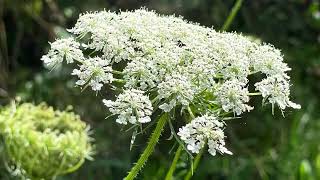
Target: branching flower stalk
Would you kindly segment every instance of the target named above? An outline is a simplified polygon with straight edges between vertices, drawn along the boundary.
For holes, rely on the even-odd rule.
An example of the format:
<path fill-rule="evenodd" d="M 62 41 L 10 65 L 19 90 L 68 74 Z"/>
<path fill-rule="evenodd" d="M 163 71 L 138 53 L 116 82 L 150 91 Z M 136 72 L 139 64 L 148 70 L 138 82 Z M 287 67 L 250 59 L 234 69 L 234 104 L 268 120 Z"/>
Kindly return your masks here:
<path fill-rule="evenodd" d="M 148 158 L 152 153 L 156 144 L 157 143 L 162 131 L 163 130 L 168 119 L 168 116 L 165 112 L 159 119 L 156 127 L 151 136 L 147 146 L 143 153 L 141 155 L 139 159 L 135 165 L 129 173 L 126 178 L 123 179 L 127 180 L 133 180 L 137 175 L 144 165 L 148 159 Z"/>
<path fill-rule="evenodd" d="M 272 107 L 277 106 L 283 111 L 288 107 L 299 109 L 300 105 L 293 103 L 290 99 L 290 78 L 286 73 L 291 69 L 283 61 L 282 52 L 269 44 L 256 42 L 238 33 L 217 32 L 212 28 L 204 27 L 175 16 L 162 16 L 142 8 L 134 11 L 128 11 L 116 13 L 108 11 L 92 12 L 81 14 L 75 26 L 68 31 L 74 35 L 65 39 L 58 39 L 51 44 L 51 48 L 48 53 L 41 58 L 47 67 L 52 68 L 67 64 L 77 64 L 72 74 L 78 78 L 75 84 L 83 89 L 90 87 L 93 91 L 116 94 L 114 99 L 101 99 L 120 125 L 133 127 L 134 134 L 132 144 L 139 126 L 142 130 L 146 123 L 152 124 L 157 120 L 157 125 L 144 151 L 125 179 L 131 179 L 135 178 L 151 154 L 167 121 L 166 118 L 154 118 L 163 116 L 175 117 L 176 112 L 191 118 L 188 122 L 181 121 L 186 124 L 179 128 L 176 138 L 185 151 L 196 154 L 203 151 L 206 146 L 210 154 L 214 156 L 218 154 L 233 154 L 226 147 L 224 130 L 226 126 L 225 119 L 237 117 L 246 112 L 253 110 L 253 106 L 249 105 L 250 98 L 262 95 L 264 104 L 270 103 Z M 261 79 L 257 82 L 249 82 L 248 77 L 260 74 Z M 180 121 L 180 119 L 174 118 L 169 120 L 171 129 L 171 121 Z M 250 92 L 249 87 L 255 90 Z M 110 88 L 106 90 L 107 83 Z"/>
<path fill-rule="evenodd" d="M 201 159 L 204 152 L 204 149 L 202 149 L 197 155 L 194 159 L 193 165 L 191 169 L 191 170 L 188 171 L 184 179 L 185 180 L 190 180 L 193 174 L 193 173 L 197 168 L 199 164 Z"/>
<path fill-rule="evenodd" d="M 173 160 L 169 169 L 166 175 L 165 180 L 171 180 L 174 172 L 176 168 L 176 166 L 179 160 L 181 153 L 183 149 L 182 147 L 184 147 L 180 145 L 179 147 L 178 147 Z"/>

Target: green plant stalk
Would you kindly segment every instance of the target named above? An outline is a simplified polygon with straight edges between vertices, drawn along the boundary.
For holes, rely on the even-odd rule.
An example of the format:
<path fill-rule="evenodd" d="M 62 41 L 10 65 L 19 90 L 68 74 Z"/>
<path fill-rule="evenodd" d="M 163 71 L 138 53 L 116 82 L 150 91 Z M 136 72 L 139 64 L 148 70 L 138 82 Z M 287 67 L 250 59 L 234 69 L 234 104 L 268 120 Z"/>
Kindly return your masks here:
<path fill-rule="evenodd" d="M 206 148 L 202 148 L 195 158 L 193 163 L 193 167 L 188 172 L 184 179 L 185 180 L 190 180 L 191 176 L 192 178 L 193 173 L 197 168 L 202 156 L 204 152 L 204 149 Z"/>
<path fill-rule="evenodd" d="M 243 0 L 237 0 L 230 13 L 228 17 L 227 18 L 227 19 L 223 25 L 222 29 L 223 31 L 227 31 L 232 23 L 235 17 L 240 9 L 242 5 Z"/>
<path fill-rule="evenodd" d="M 180 157 L 182 150 L 183 149 L 181 145 L 180 145 L 177 150 L 175 154 L 174 158 L 165 178 L 165 180 L 171 180 L 172 178 L 172 176 L 176 168 L 177 163 Z"/>
<path fill-rule="evenodd" d="M 180 144 L 175 154 L 175 156 L 170 167 L 169 171 L 167 173 L 165 180 L 171 180 L 172 178 L 172 176 L 176 168 L 176 165 L 181 155 L 181 150 L 184 149 L 183 145 Z M 187 109 L 189 114 L 192 119 L 196 118 L 195 117 L 190 107 L 189 105 Z M 173 129 L 172 125 L 169 120 L 169 122 L 170 128 Z M 189 123 L 191 120 L 190 121 L 187 120 Z"/>
<path fill-rule="evenodd" d="M 189 105 L 187 108 L 189 114 L 192 119 L 196 118 L 195 117 Z M 190 120 L 190 122 L 191 122 L 191 121 Z"/>
<path fill-rule="evenodd" d="M 152 153 L 156 144 L 158 141 L 162 131 L 168 119 L 168 114 L 166 113 L 159 118 L 157 125 L 152 134 L 146 148 L 142 154 L 141 155 L 137 162 L 124 179 L 125 180 L 133 180 L 137 175 L 144 165 L 148 159 L 148 158 Z"/>

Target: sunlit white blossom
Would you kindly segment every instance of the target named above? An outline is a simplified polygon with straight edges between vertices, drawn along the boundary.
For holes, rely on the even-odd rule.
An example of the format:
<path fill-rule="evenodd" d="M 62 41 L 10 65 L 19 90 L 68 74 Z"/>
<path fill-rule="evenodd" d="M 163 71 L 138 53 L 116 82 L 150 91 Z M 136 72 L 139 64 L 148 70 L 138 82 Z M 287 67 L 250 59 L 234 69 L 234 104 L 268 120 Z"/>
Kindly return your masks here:
<path fill-rule="evenodd" d="M 127 124 L 128 122 L 132 124 L 142 123 L 146 123 L 151 121 L 150 115 L 151 117 L 153 109 L 153 108 L 148 96 L 144 95 L 144 92 L 139 90 L 133 89 L 129 89 L 131 90 L 126 90 L 117 97 L 116 101 L 106 100 L 104 98 L 103 102 L 109 109 L 112 114 L 114 115 L 118 115 L 116 122 L 120 124 Z"/>
<path fill-rule="evenodd" d="M 161 16 L 152 11 L 144 9 L 116 13 L 108 11 L 92 12 L 81 14 L 76 24 L 69 31 L 77 36 L 76 40 L 80 40 L 84 47 L 98 53 L 108 63 L 108 77 L 103 80 L 90 81 L 94 90 L 100 90 L 103 84 L 113 82 L 110 68 L 120 67 L 112 65 L 120 63 L 125 67 L 120 69 L 114 69 L 121 72 L 123 87 L 129 89 L 133 88 L 146 91 L 156 90 L 161 101 L 160 108 L 169 111 L 176 106 L 182 105 L 186 106 L 190 104 L 198 94 L 207 91 L 211 92 L 226 87 L 225 83 L 235 91 L 239 89 L 243 94 L 238 93 L 237 97 L 225 96 L 225 93 L 214 92 L 223 110 L 232 111 L 238 115 L 252 109 L 248 104 L 247 88 L 242 85 L 240 89 L 238 83 L 249 84 L 248 76 L 257 73 L 262 73 L 268 76 L 280 75 L 287 79 L 286 71 L 291 70 L 283 61 L 283 56 L 279 50 L 268 44 L 257 43 L 242 35 L 236 33 L 218 32 L 213 29 L 188 22 L 179 17 L 171 16 Z M 73 37 L 53 42 L 50 52 L 42 58 L 45 64 L 52 66 L 62 61 L 65 55 L 67 62 L 73 62 L 74 59 L 84 59 L 78 44 Z M 83 64 L 81 71 L 84 77 L 77 82 L 78 85 L 84 85 L 90 75 L 90 65 Z M 75 70 L 73 74 L 80 74 L 80 70 Z M 233 98 L 238 100 L 231 100 Z"/>
<path fill-rule="evenodd" d="M 191 151 L 193 153 L 199 153 L 199 151 L 203 148 L 206 143 L 208 143 L 208 150 L 211 155 L 215 156 L 217 151 L 222 154 L 226 153 L 227 154 L 232 154 L 225 146 L 225 142 L 224 140 L 225 136 L 222 128 L 223 128 L 224 124 L 215 117 L 214 116 L 204 115 L 205 116 L 198 117 L 194 119 L 188 124 L 181 128 L 179 130 L 178 134 L 183 141 L 187 144 L 187 149 Z"/>
<path fill-rule="evenodd" d="M 167 76 L 165 80 L 158 85 L 158 91 L 160 100 L 161 99 L 175 99 L 177 103 L 186 106 L 188 105 L 190 101 L 192 101 L 194 94 L 194 89 L 189 79 L 186 77 L 179 74 L 174 74 L 171 76 Z M 160 108 L 164 108 L 164 106 L 160 106 Z"/>
<path fill-rule="evenodd" d="M 116 13 L 108 11 L 92 12 L 81 14 L 76 24 L 69 31 L 78 37 L 76 39 L 70 38 L 58 40 L 51 44 L 51 50 L 42 59 L 46 65 L 52 66 L 63 61 L 64 56 L 69 64 L 75 59 L 85 60 L 92 57 L 83 57 L 78 40 L 82 43 L 84 47 L 98 53 L 101 58 L 108 63 L 106 76 L 98 76 L 100 80 L 89 80 L 94 90 L 100 90 L 103 84 L 112 82 L 111 67 L 122 73 L 119 78 L 123 79 L 123 87 L 129 89 L 133 88 L 146 91 L 156 90 L 161 101 L 160 108 L 168 111 L 178 105 L 186 106 L 193 102 L 194 98 L 205 91 L 219 91 L 214 93 L 224 111 L 232 111 L 238 114 L 252 109 L 248 104 L 248 90 L 244 86 L 240 87 L 238 83 L 249 84 L 248 76 L 257 73 L 262 73 L 268 76 L 281 76 L 289 84 L 287 72 L 291 69 L 283 61 L 283 56 L 279 50 L 268 44 L 257 43 L 240 34 L 224 32 L 218 32 L 211 28 L 204 27 L 184 20 L 180 17 L 170 16 L 161 16 L 152 11 L 144 9 L 140 9 L 133 11 L 128 11 Z M 87 84 L 92 70 L 90 63 L 84 63 L 79 70 L 75 70 L 73 74 L 82 74 L 76 85 Z M 228 86 L 234 91 L 241 90 L 235 98 L 225 94 L 221 88 Z M 121 64 L 124 68 L 119 69 L 113 64 Z M 283 105 L 280 107 L 289 107 Z M 231 100 L 233 98 L 238 100 Z"/>
<path fill-rule="evenodd" d="M 42 61 L 50 68 L 51 68 L 63 62 L 65 58 L 67 63 L 73 63 L 74 60 L 83 60 L 84 58 L 82 51 L 79 49 L 80 45 L 81 44 L 77 42 L 72 38 L 68 38 L 64 39 L 59 39 L 52 43 L 51 44 L 51 48 L 49 52 L 41 58 Z"/>
<path fill-rule="evenodd" d="M 268 99 L 268 100 L 272 105 L 276 104 L 281 108 L 279 109 L 284 109 L 287 107 L 291 107 L 295 109 L 299 109 L 302 108 L 298 104 L 291 102 L 289 98 L 290 94 L 289 87 L 289 80 L 282 76 L 278 75 L 276 76 L 271 76 L 264 79 L 262 81 L 255 84 L 256 89 L 261 92 L 263 98 Z"/>
<path fill-rule="evenodd" d="M 249 100 L 249 95 L 248 97 L 249 92 L 247 87 L 245 87 L 246 84 L 241 82 L 237 80 L 230 80 L 225 82 L 219 87 L 218 87 L 215 93 L 217 100 L 221 105 L 223 110 L 227 112 L 232 111 L 236 114 L 239 115 L 246 111 L 250 111 L 254 108 L 246 104 Z"/>
<path fill-rule="evenodd" d="M 160 15 L 142 8 L 134 11 L 122 11 L 118 13 L 108 11 L 92 12 L 81 14 L 75 26 L 69 30 L 76 38 L 61 39 L 51 44 L 51 50 L 41 58 L 47 66 L 54 66 L 62 62 L 65 57 L 67 62 L 79 65 L 72 74 L 78 76 L 77 85 L 86 87 L 91 86 L 94 91 L 101 90 L 103 85 L 109 84 L 114 95 L 121 91 L 114 101 L 104 99 L 103 101 L 113 115 L 117 116 L 117 122 L 121 124 L 136 124 L 150 122 L 153 110 L 162 113 L 174 113 L 173 109 L 181 110 L 181 114 L 187 114 L 194 110 L 196 115 L 217 111 L 232 112 L 235 116 L 254 109 L 249 104 L 249 94 L 260 95 L 260 93 L 254 92 L 250 93 L 248 89 L 253 85 L 249 76 L 263 77 L 255 85 L 255 89 L 260 92 L 264 100 L 268 100 L 272 105 L 277 104 L 282 110 L 287 107 L 300 108 L 300 106 L 290 101 L 289 78 L 287 73 L 290 69 L 284 61 L 281 51 L 270 45 L 255 41 L 243 35 L 233 32 L 218 32 L 212 28 L 205 27 L 185 20 L 181 17 Z M 179 135 L 186 144 L 189 150 L 196 153 L 208 143 L 209 151 L 213 156 L 217 152 L 231 154 L 225 147 L 223 128 L 223 123 L 213 116 L 206 115 L 195 119 L 190 123 L 180 129 Z M 154 99 L 151 102 L 147 94 Z M 80 49 L 80 42 L 84 55 Z"/>
<path fill-rule="evenodd" d="M 98 91 L 102 89 L 103 84 L 111 83 L 113 80 L 112 68 L 109 65 L 108 61 L 104 60 L 99 57 L 93 57 L 95 58 L 90 58 L 86 60 L 80 65 L 79 69 L 74 69 L 72 73 L 72 75 L 76 75 L 79 79 L 76 83 L 76 85 L 83 86 L 87 84 L 91 86 L 93 91 Z"/>
<path fill-rule="evenodd" d="M 126 81 L 125 87 L 128 88 L 135 88 L 143 90 L 145 90 L 148 88 L 154 88 L 156 85 L 160 80 L 158 76 L 158 70 L 155 66 L 154 62 L 144 58 L 140 58 L 139 61 L 137 58 L 135 61 L 129 62 L 123 71 L 124 75 L 124 77 L 123 77 Z"/>
<path fill-rule="evenodd" d="M 280 51 L 281 50 L 275 49 L 272 45 L 264 44 L 260 46 L 256 46 L 256 47 L 250 55 L 252 59 L 251 60 L 252 66 L 254 70 L 254 71 L 261 72 L 268 75 L 281 75 L 288 76 L 284 74 L 286 73 L 285 72 L 290 70 L 286 63 L 283 62 L 283 56 Z"/>

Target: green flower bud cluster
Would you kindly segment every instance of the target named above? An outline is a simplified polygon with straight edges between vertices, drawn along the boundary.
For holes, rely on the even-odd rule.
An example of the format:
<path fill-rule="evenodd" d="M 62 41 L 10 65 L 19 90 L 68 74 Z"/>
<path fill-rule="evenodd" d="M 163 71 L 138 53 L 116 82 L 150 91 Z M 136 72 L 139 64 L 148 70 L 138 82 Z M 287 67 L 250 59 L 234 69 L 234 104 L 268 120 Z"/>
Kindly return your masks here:
<path fill-rule="evenodd" d="M 20 177 L 24 179 L 42 179 L 44 180 L 53 179 L 60 175 L 70 173 L 78 169 L 84 163 L 85 159 L 91 160 L 92 150 L 92 140 L 89 136 L 89 128 L 85 123 L 80 120 L 80 117 L 69 110 L 65 111 L 61 111 L 55 110 L 45 104 L 35 105 L 29 103 L 25 103 L 17 106 L 14 105 L 3 108 L 0 112 L 0 131 L 5 149 L 5 154 L 6 164 L 8 169 L 12 175 Z"/>

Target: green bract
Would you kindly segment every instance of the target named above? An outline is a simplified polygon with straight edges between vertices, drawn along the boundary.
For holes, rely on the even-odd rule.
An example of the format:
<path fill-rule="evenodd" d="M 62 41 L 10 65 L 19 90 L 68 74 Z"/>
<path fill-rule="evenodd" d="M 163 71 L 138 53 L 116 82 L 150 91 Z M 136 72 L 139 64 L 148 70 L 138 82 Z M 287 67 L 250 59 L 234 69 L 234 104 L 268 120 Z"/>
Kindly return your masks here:
<path fill-rule="evenodd" d="M 12 174 L 26 178 L 35 179 L 52 179 L 57 176 L 75 171 L 81 166 L 86 159 L 90 159 L 90 155 L 92 151 L 91 139 L 88 135 L 88 126 L 80 120 L 80 117 L 72 112 L 66 111 L 55 111 L 52 107 L 48 107 L 45 103 L 37 106 L 29 103 L 25 103 L 18 106 L 9 106 L 3 109 L 0 113 L 0 132 L 3 137 L 6 153 L 6 162 Z"/>

